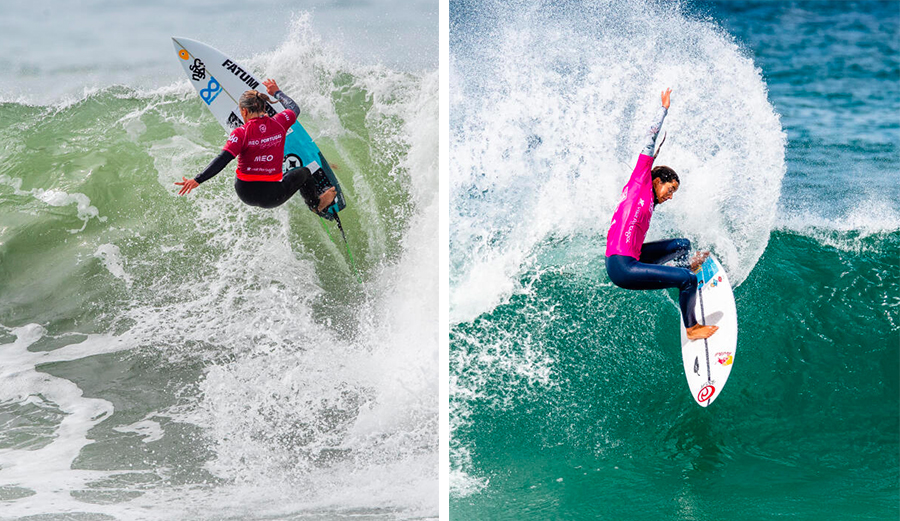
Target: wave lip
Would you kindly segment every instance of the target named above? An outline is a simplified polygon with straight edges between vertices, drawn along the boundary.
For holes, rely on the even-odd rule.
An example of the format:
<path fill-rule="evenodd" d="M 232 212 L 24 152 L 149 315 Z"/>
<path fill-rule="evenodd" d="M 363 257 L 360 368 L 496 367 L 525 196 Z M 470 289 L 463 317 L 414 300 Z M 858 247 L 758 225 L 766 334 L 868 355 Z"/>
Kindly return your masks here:
<path fill-rule="evenodd" d="M 43 475 L 39 469 L 23 476 L 15 489 L 0 489 L 5 514 L 77 512 L 126 519 L 174 519 L 188 511 L 190 518 L 365 515 L 378 519 L 436 516 L 438 480 L 438 276 L 438 74 L 434 70 L 411 73 L 347 60 L 319 33 L 310 16 L 298 16 L 287 38 L 273 50 L 243 60 L 262 76 L 272 77 L 301 104 L 301 120 L 333 165 L 351 204 L 341 215 L 364 285 L 355 282 L 342 241 L 335 243 L 301 201 L 266 211 L 245 206 L 236 198 L 228 170 L 187 197 L 176 197 L 174 182 L 201 170 L 227 138 L 185 80 L 149 91 L 113 85 L 52 106 L 0 104 L 0 137 L 16 145 L 0 150 L 0 240 L 0 318 L 14 326 L 22 315 L 38 315 L 48 338 L 80 331 L 130 339 L 128 354 L 110 361 L 108 373 L 79 375 L 100 401 L 125 396 L 124 404 L 99 415 L 84 449 L 72 451 L 80 465 L 114 467 L 95 476 L 72 472 L 75 494 L 58 494 L 50 504 L 33 483 Z M 76 417 L 48 406 L 44 416 Z M 74 369 L 80 371 L 96 362 L 88 357 Z M 41 151 L 23 144 L 48 143 Z"/>
<path fill-rule="evenodd" d="M 545 12 L 530 2 L 517 2 L 514 8 L 495 3 L 480 11 L 461 10 L 457 15 L 461 33 L 452 47 L 451 84 L 466 96 L 454 96 L 451 111 L 451 318 L 454 323 L 471 320 L 523 289 L 519 279 L 551 237 L 570 237 L 580 234 L 605 235 L 608 222 L 637 156 L 639 144 L 659 104 L 659 93 L 667 86 L 675 91 L 664 130 L 669 136 L 656 163 L 674 167 L 683 183 L 674 200 L 660 207 L 647 240 L 683 235 L 697 247 L 714 250 L 738 285 L 747 276 L 764 250 L 775 219 L 785 165 L 785 136 L 759 70 L 727 33 L 714 24 L 685 15 L 678 6 L 637 0 L 597 5 L 573 2 Z M 469 27 L 489 28 L 490 37 Z"/>

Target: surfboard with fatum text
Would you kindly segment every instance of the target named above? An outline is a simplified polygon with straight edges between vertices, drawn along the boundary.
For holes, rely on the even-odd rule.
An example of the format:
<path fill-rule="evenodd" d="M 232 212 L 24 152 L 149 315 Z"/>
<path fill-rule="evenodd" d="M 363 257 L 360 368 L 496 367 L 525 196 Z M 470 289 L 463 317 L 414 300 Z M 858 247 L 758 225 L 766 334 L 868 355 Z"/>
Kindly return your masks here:
<path fill-rule="evenodd" d="M 695 401 L 702 407 L 707 407 L 719 396 L 730 374 L 735 360 L 738 328 L 735 302 L 731 286 L 725 271 L 714 256 L 710 255 L 696 274 L 698 278 L 698 292 L 695 312 L 698 323 L 705 325 L 714 325 L 720 328 L 708 339 L 688 340 L 683 322 L 681 320 L 681 339 L 684 368 L 690 391 Z"/>
<path fill-rule="evenodd" d="M 266 90 L 261 80 L 246 68 L 217 50 L 201 42 L 181 37 L 172 37 L 173 43 L 178 57 L 186 74 L 202 100 L 219 123 L 228 131 L 244 124 L 238 105 L 239 97 L 247 90 Z M 289 128 L 285 141 L 283 168 L 284 172 L 305 165 L 313 175 L 320 194 L 333 185 L 336 190 L 336 196 L 333 204 L 323 212 L 317 212 L 321 218 L 336 222 L 344 241 L 350 265 L 356 276 L 358 283 L 362 281 L 356 266 L 338 213 L 346 207 L 346 201 L 341 187 L 330 165 L 308 133 L 298 121 Z M 267 104 L 267 114 L 273 116 L 284 109 L 279 103 Z M 323 225 L 330 238 L 336 243 L 327 227 Z"/>
<path fill-rule="evenodd" d="M 265 91 L 262 81 L 249 70 L 217 50 L 201 42 L 181 37 L 172 37 L 175 50 L 186 74 L 202 100 L 219 123 L 228 131 L 244 124 L 238 106 L 239 97 L 247 90 Z M 298 120 L 289 129 L 285 142 L 284 171 L 303 166 L 309 168 L 321 190 L 334 186 L 337 192 L 335 203 L 321 216 L 334 221 L 338 212 L 345 208 L 346 202 L 339 183 L 330 166 L 313 140 Z M 272 116 L 284 109 L 278 102 L 267 105 L 267 113 Z"/>

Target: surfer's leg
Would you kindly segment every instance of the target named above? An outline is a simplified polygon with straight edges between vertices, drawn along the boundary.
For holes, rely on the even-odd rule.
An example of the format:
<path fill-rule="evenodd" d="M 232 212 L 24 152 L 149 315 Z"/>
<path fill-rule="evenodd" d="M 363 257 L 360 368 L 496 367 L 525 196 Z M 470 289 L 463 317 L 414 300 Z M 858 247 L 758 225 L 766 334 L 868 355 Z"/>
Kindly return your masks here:
<path fill-rule="evenodd" d="M 690 328 L 697 324 L 694 312 L 698 283 L 696 276 L 687 269 L 683 268 L 644 263 L 627 256 L 615 255 L 607 257 L 607 271 L 613 283 L 625 289 L 638 290 L 648 290 L 673 288 L 679 288 L 679 302 L 685 327 Z"/>
<path fill-rule="evenodd" d="M 319 204 L 319 198 L 317 192 L 315 180 L 307 167 L 300 167 L 291 170 L 285 173 L 282 183 L 289 198 L 299 191 L 307 206 L 313 209 L 317 208 Z"/>
<path fill-rule="evenodd" d="M 301 167 L 289 171 L 285 174 L 282 182 L 285 186 L 285 190 L 289 198 L 299 191 L 305 202 L 310 209 L 317 212 L 323 211 L 331 205 L 336 197 L 336 188 L 330 187 L 324 192 L 319 195 L 315 180 L 307 167 Z"/>
<path fill-rule="evenodd" d="M 320 204 L 320 199 L 316 194 L 315 182 L 307 168 L 303 167 L 288 171 L 281 182 L 254 181 L 252 182 L 236 180 L 235 185 L 236 192 L 241 200 L 248 205 L 270 209 L 280 206 L 289 200 L 296 192 L 300 191 L 307 205 L 314 209 Z"/>
<path fill-rule="evenodd" d="M 653 264 L 664 264 L 669 261 L 676 260 L 676 264 L 687 267 L 687 256 L 691 248 L 691 244 L 689 240 L 684 238 L 678 238 L 644 243 L 641 249 L 639 262 Z"/>
<path fill-rule="evenodd" d="M 283 189 L 279 187 L 280 183 L 275 182 L 255 181 L 243 181 L 237 178 L 235 181 L 235 190 L 240 199 L 246 204 L 252 206 L 266 208 L 272 208 L 283 203 L 282 196 Z"/>

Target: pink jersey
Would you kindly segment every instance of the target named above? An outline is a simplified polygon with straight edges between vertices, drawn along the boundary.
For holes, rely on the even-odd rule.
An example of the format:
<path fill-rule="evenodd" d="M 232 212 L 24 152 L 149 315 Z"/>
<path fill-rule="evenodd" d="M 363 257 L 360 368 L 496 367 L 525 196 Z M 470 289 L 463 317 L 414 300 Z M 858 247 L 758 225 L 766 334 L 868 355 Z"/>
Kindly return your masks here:
<path fill-rule="evenodd" d="M 628 182 L 623 189 L 622 198 L 613 216 L 607 237 L 606 256 L 617 255 L 624 255 L 639 259 L 642 246 L 647 232 L 654 208 L 654 197 L 652 188 L 651 171 L 654 158 L 645 154 L 641 154 Z"/>
<path fill-rule="evenodd" d="M 280 182 L 282 178 L 285 140 L 289 127 L 296 121 L 296 114 L 290 109 L 281 112 L 273 117 L 265 116 L 251 119 L 242 126 L 233 130 L 224 149 L 238 158 L 237 172 L 237 178 L 246 181 L 265 181 Z"/>

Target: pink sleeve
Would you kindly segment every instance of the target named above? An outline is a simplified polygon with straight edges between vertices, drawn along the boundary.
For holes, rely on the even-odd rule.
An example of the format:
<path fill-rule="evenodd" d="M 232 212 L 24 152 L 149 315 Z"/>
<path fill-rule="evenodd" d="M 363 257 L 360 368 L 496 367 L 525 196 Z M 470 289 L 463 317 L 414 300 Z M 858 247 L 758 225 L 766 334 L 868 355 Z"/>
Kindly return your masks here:
<path fill-rule="evenodd" d="M 297 117 L 293 110 L 289 109 L 286 109 L 275 116 L 281 123 L 283 123 L 286 129 L 293 125 L 297 121 Z"/>
<path fill-rule="evenodd" d="M 242 127 L 238 127 L 233 130 L 226 144 L 222 149 L 226 151 L 237 157 L 242 150 L 244 145 L 245 129 Z"/>
<path fill-rule="evenodd" d="M 636 182 L 649 183 L 651 175 L 650 173 L 653 165 L 654 157 L 643 154 L 640 154 L 636 166 L 631 175 L 629 182 Z"/>

